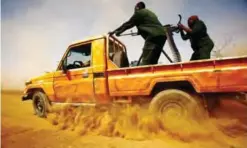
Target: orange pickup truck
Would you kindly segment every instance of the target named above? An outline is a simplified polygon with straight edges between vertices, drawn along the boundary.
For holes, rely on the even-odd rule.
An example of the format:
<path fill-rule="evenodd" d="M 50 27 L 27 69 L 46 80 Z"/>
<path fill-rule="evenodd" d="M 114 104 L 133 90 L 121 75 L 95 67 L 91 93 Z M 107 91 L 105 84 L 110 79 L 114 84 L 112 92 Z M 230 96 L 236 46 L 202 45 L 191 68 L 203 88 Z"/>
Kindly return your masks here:
<path fill-rule="evenodd" d="M 149 103 L 149 107 L 151 111 L 163 114 L 175 112 L 178 116 L 187 116 L 186 112 L 197 113 L 197 108 L 209 109 L 217 104 L 217 100 L 223 96 L 227 96 L 231 98 L 246 99 L 247 87 L 247 56 L 243 57 L 216 59 L 174 63 L 167 65 L 155 65 L 131 67 L 130 68 L 125 45 L 113 36 L 104 35 L 77 42 L 69 46 L 58 66 L 56 71 L 52 72 L 33 78 L 26 82 L 26 86 L 22 100 L 32 100 L 34 109 L 37 115 L 41 117 L 45 117 L 51 105 L 59 103 L 68 103 L 76 105 L 90 105 L 94 106 L 107 105 L 117 103 L 133 103 L 144 102 Z"/>

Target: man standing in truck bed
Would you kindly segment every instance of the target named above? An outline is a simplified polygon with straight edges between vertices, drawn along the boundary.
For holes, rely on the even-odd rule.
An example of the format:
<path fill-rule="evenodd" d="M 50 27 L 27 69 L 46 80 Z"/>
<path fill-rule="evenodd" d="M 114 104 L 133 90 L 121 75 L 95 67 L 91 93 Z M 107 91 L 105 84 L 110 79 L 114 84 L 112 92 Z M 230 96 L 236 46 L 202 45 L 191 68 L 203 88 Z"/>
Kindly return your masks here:
<path fill-rule="evenodd" d="M 185 40 L 189 39 L 191 43 L 191 46 L 194 52 L 192 55 L 190 60 L 191 60 L 210 59 L 210 53 L 212 50 L 214 46 L 214 44 L 207 32 L 207 28 L 203 21 L 198 18 L 198 16 L 194 15 L 190 17 L 189 16 L 188 23 L 189 28 L 181 24 L 177 25 L 179 26 L 182 39 Z M 185 33 L 182 31 L 184 31 L 188 34 L 183 34 Z"/>
<path fill-rule="evenodd" d="M 133 16 L 126 22 L 114 31 L 109 33 L 111 35 L 115 33 L 117 37 L 118 36 L 126 30 L 136 26 L 138 30 L 138 34 L 139 34 L 145 39 L 145 43 L 143 49 L 141 65 L 157 64 L 162 50 L 166 40 L 165 32 L 164 28 L 160 22 L 155 14 L 151 11 L 145 8 L 145 4 L 142 2 L 140 2 L 136 4 L 135 8 L 135 12 Z"/>

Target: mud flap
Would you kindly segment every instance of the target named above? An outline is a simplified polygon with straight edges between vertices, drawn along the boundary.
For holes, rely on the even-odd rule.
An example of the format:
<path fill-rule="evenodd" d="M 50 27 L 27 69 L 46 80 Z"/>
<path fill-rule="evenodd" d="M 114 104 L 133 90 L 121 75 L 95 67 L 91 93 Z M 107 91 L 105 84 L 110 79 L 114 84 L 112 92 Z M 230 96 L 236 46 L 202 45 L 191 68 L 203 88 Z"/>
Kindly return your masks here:
<path fill-rule="evenodd" d="M 22 101 L 31 100 L 32 98 L 30 93 L 27 93 L 22 96 Z"/>

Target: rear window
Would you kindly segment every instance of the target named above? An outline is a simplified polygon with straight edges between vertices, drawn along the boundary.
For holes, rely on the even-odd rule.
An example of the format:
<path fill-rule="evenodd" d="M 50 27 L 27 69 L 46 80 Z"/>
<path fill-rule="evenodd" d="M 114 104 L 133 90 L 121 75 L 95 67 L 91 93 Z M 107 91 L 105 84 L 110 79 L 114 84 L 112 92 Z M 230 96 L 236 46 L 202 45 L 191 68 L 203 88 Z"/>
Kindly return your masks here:
<path fill-rule="evenodd" d="M 111 60 L 114 60 L 112 59 L 114 54 L 119 51 L 122 51 L 126 52 L 123 46 L 117 42 L 116 41 L 114 42 L 113 40 L 109 39 L 109 55 L 108 55 Z"/>

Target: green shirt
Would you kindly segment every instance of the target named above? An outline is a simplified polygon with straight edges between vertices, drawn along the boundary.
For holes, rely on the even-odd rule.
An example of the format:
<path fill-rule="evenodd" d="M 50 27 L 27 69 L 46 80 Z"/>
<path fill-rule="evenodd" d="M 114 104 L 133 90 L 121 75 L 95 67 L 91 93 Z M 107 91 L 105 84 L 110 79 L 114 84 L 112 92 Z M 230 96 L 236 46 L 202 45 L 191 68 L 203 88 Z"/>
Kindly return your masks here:
<path fill-rule="evenodd" d="M 191 29 L 192 29 L 192 32 L 186 34 L 185 35 L 183 31 L 179 31 L 181 32 L 181 36 L 183 40 L 185 40 L 189 39 L 191 43 L 191 46 L 193 50 L 198 50 L 198 48 L 200 48 L 203 44 L 204 46 L 206 42 L 207 43 L 213 44 L 213 43 L 207 33 L 207 28 L 203 21 L 199 20 L 197 20 L 193 25 Z"/>
<path fill-rule="evenodd" d="M 155 14 L 151 11 L 147 9 L 140 9 L 142 10 L 137 10 L 129 20 L 123 24 L 118 28 L 114 31 L 121 33 L 120 34 L 126 30 L 136 26 L 138 30 L 138 34 L 140 34 L 145 40 L 148 38 L 150 38 L 158 36 L 165 36 L 165 32 L 164 28 L 160 22 Z"/>

